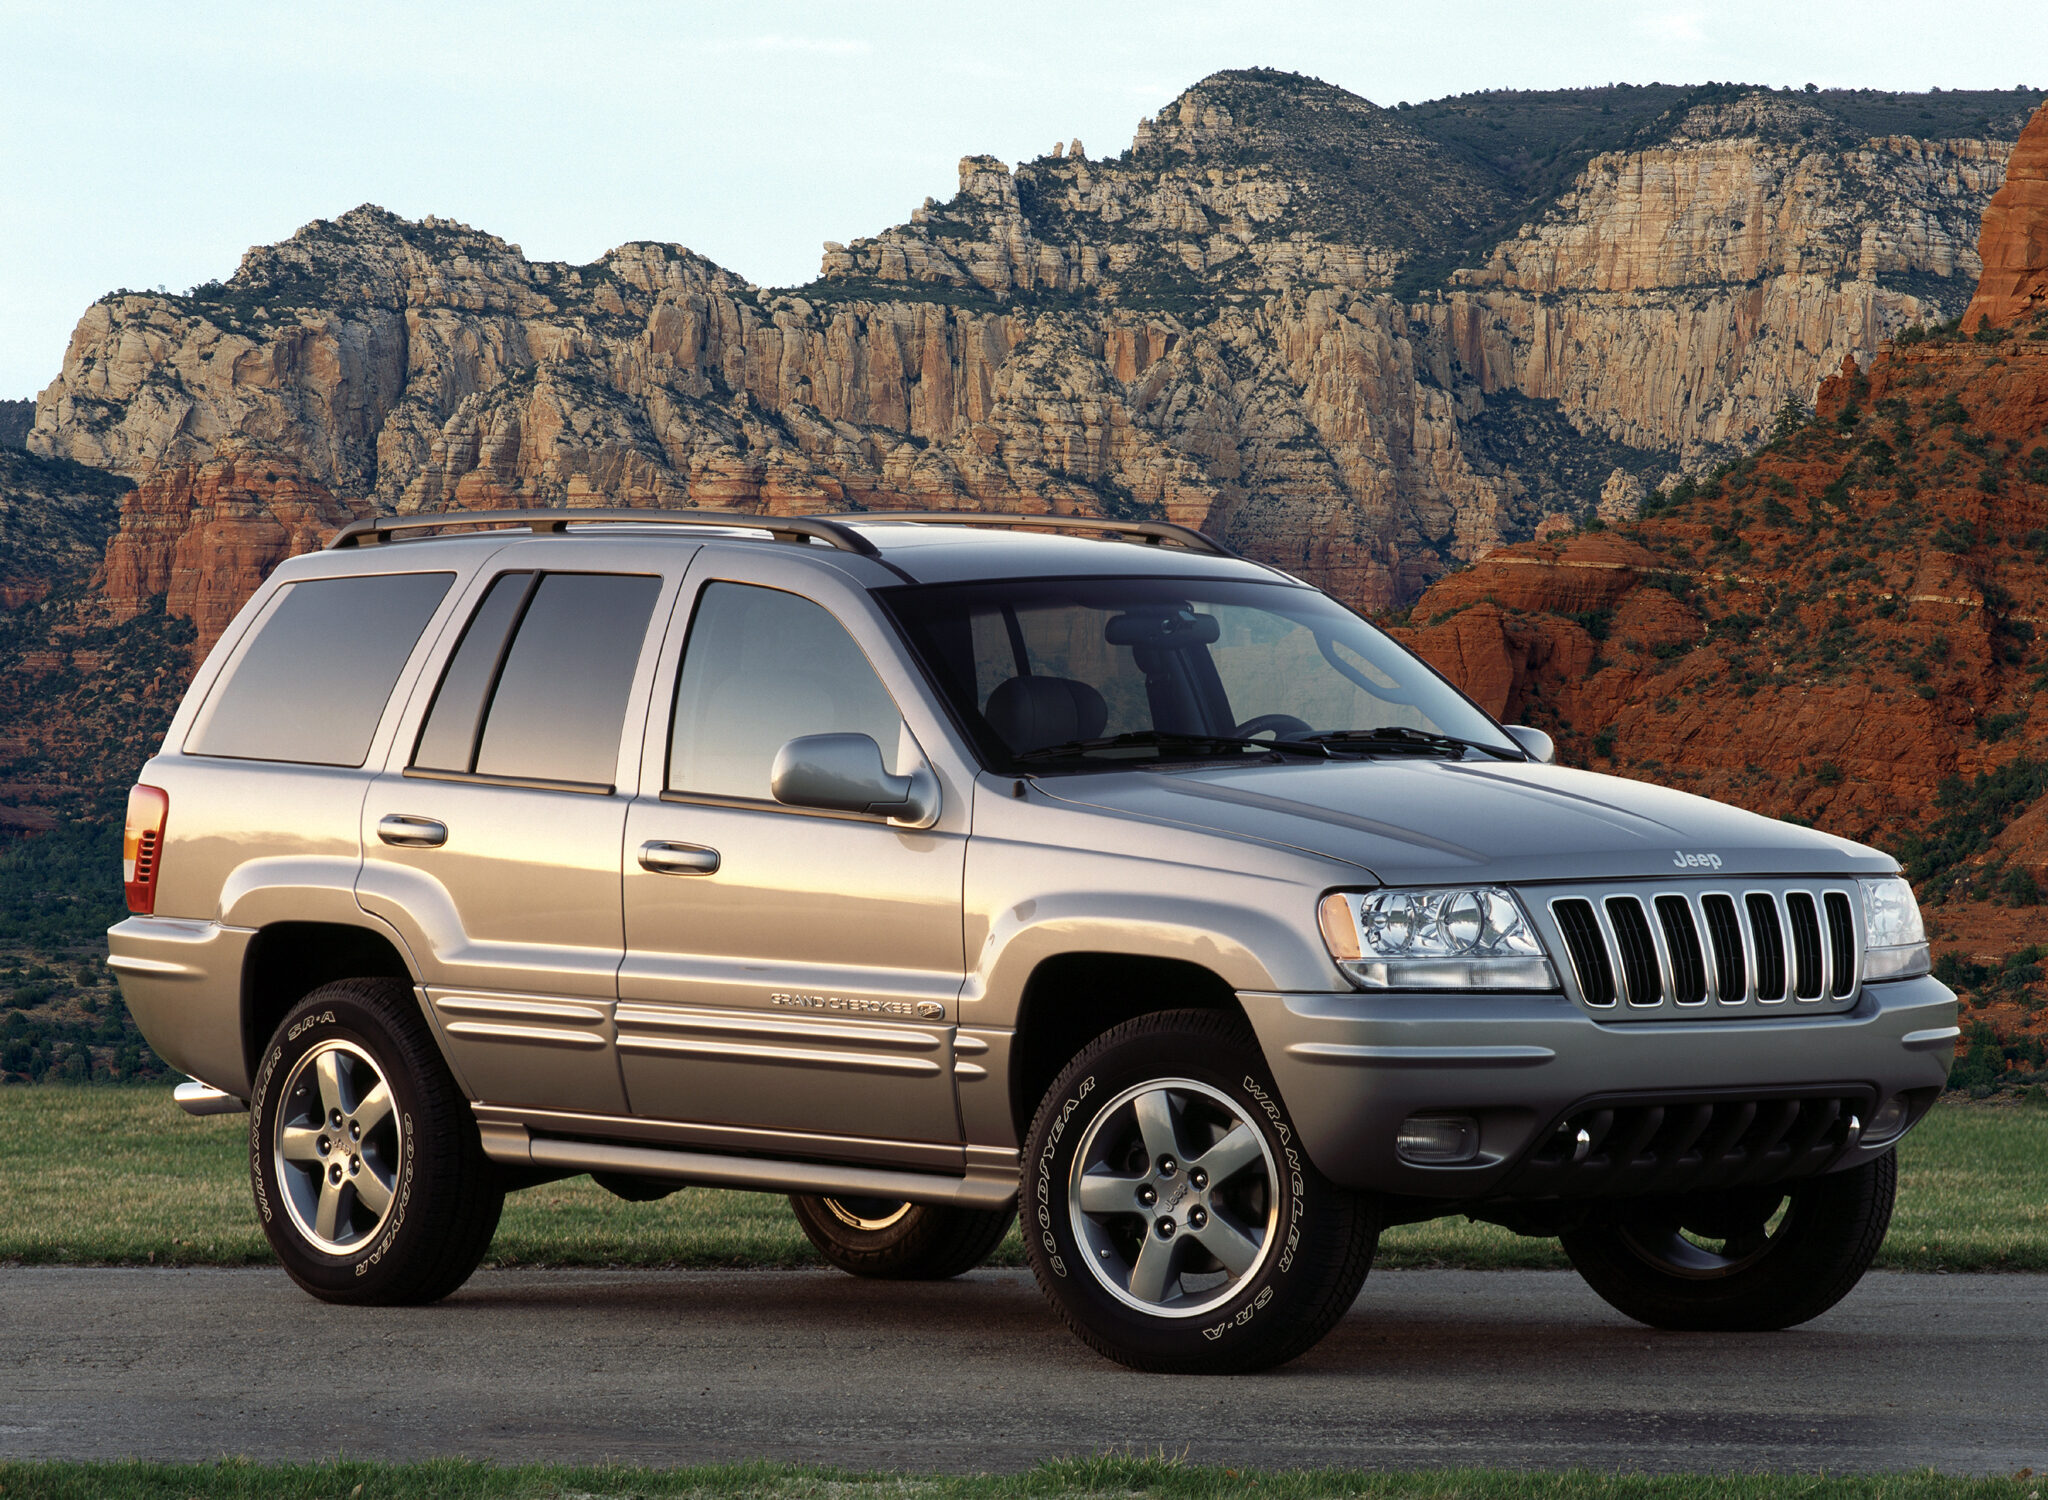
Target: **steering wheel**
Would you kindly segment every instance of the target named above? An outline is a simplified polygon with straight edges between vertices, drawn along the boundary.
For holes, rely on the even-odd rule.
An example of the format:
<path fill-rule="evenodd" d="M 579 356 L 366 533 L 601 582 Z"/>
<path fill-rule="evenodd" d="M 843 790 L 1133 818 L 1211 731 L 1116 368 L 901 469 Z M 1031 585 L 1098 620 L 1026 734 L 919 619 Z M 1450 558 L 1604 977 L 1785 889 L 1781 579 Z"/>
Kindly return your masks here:
<path fill-rule="evenodd" d="M 1231 734 L 1236 738 L 1249 738 L 1266 731 L 1273 731 L 1277 737 L 1296 737 L 1313 733 L 1312 726 L 1307 722 L 1295 716 L 1283 713 L 1270 713 L 1254 717 L 1235 727 Z"/>

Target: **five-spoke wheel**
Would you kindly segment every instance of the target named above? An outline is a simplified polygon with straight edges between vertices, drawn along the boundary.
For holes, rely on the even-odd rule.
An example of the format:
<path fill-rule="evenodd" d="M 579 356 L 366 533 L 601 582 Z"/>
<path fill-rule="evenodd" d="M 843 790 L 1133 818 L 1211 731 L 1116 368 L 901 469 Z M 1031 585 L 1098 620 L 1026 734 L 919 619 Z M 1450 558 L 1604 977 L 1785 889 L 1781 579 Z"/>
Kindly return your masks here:
<path fill-rule="evenodd" d="M 394 1198 L 403 1140 L 390 1086 L 369 1054 L 352 1042 L 332 1039 L 300 1057 L 287 1078 L 273 1119 L 277 1176 L 288 1209 L 301 1233 L 326 1252 L 337 1255 L 374 1236 L 387 1220 Z"/>
<path fill-rule="evenodd" d="M 312 992 L 280 1021 L 257 1068 L 249 1111 L 252 1183 L 265 1233 L 284 1268 L 302 1288 L 326 1300 L 359 1303 L 416 1303 L 437 1300 L 467 1280 L 489 1246 L 502 1207 L 503 1183 L 483 1153 L 475 1117 L 440 1054 L 409 983 L 386 978 L 340 980 Z"/>
<path fill-rule="evenodd" d="M 1114 1296 L 1147 1313 L 1173 1317 L 1196 1317 L 1227 1302 L 1244 1279 L 1256 1273 L 1269 1251 L 1279 1197 L 1278 1172 L 1271 1148 L 1238 1106 L 1218 1089 L 1191 1079 L 1169 1078 L 1128 1088 L 1093 1117 L 1075 1155 L 1069 1182 L 1069 1210 L 1090 1271 Z"/>
<path fill-rule="evenodd" d="M 1306 1160 L 1256 1041 L 1239 1017 L 1213 1010 L 1151 1013 L 1112 1029 L 1083 1048 L 1045 1093 L 1027 1137 L 1021 1204 L 1026 1252 L 1040 1286 L 1076 1333 L 1097 1350 L 1137 1369 L 1221 1373 L 1260 1369 L 1291 1359 L 1313 1345 L 1350 1306 L 1367 1272 L 1377 1237 L 1374 1199 L 1330 1184 Z"/>

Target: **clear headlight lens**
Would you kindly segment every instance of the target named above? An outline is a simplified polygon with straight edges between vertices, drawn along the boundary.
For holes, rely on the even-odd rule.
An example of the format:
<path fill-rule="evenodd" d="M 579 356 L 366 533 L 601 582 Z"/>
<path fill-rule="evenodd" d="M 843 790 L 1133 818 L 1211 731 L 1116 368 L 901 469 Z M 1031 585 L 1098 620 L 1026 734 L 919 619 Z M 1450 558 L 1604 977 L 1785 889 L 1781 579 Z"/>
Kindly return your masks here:
<path fill-rule="evenodd" d="M 1927 937 L 1915 894 L 1903 876 L 1860 879 L 1866 951 L 1864 973 L 1866 982 L 1929 974 L 1931 967 Z"/>
<path fill-rule="evenodd" d="M 1517 897 L 1505 887 L 1489 886 L 1439 889 L 1388 889 L 1359 893 L 1332 893 L 1324 898 L 1319 912 L 1321 930 L 1333 959 L 1354 984 L 1372 989 L 1553 990 L 1559 987 L 1556 973 Z"/>

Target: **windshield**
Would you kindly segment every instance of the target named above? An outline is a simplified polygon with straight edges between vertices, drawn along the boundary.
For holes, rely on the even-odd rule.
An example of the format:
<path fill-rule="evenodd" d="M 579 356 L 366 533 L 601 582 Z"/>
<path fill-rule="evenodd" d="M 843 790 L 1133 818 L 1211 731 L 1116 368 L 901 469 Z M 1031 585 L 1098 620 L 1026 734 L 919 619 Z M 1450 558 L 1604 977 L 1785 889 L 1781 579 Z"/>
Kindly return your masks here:
<path fill-rule="evenodd" d="M 1359 754 L 1415 752 L 1462 754 L 1466 744 L 1519 759 L 1523 753 L 1486 715 L 1403 648 L 1327 596 L 1298 586 L 1220 580 L 1090 578 L 991 582 L 889 590 L 883 596 L 991 764 L 1005 770 L 1087 769 L 1147 760 L 1181 760 L 1272 753 Z"/>

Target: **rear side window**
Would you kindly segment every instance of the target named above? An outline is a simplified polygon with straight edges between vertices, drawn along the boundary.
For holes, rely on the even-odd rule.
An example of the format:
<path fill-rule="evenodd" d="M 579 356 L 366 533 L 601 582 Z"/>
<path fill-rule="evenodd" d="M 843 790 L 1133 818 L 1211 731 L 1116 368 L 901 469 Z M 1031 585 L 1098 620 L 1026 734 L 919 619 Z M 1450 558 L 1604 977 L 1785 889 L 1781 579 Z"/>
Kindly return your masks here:
<path fill-rule="evenodd" d="M 188 754 L 345 766 L 362 766 L 386 702 L 406 661 L 453 580 L 453 573 L 436 572 L 306 580 L 283 586 L 226 677 L 212 692 L 184 746 Z"/>
<path fill-rule="evenodd" d="M 606 787 L 613 782 L 633 674 L 661 584 L 652 576 L 567 573 L 516 573 L 497 578 L 478 607 L 444 673 L 412 760 L 416 769 Z"/>

